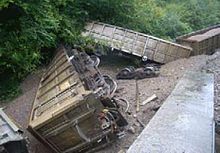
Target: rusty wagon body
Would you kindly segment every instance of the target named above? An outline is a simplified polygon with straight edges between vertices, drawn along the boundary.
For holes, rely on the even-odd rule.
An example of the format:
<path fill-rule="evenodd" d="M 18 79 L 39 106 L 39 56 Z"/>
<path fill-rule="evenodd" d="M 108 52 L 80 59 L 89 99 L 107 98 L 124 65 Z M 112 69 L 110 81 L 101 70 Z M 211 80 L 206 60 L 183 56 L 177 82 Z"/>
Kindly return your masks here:
<path fill-rule="evenodd" d="M 122 127 L 125 126 L 126 122 L 117 110 L 110 97 L 112 91 L 99 72 L 96 65 L 87 54 L 78 52 L 77 50 L 71 50 L 67 51 L 67 48 L 61 47 L 43 76 L 40 82 L 39 88 L 33 105 L 28 130 L 42 142 L 51 148 L 55 152 L 63 153 L 78 152 L 83 152 L 92 147 L 101 146 L 113 140 L 122 133 Z M 125 124 L 120 124 L 121 118 Z M 109 110 L 114 109 L 114 112 Z"/>
<path fill-rule="evenodd" d="M 189 47 L 181 45 L 148 35 L 131 30 L 116 26 L 107 24 L 100 22 L 89 22 L 85 27 L 85 31 L 81 34 L 84 36 L 89 36 L 100 42 L 103 42 L 105 45 L 121 51 L 125 53 L 131 54 L 140 57 L 146 57 L 151 60 L 161 63 L 167 63 L 176 60 L 180 58 L 187 58 L 190 56 L 191 52 L 192 49 Z"/>
<path fill-rule="evenodd" d="M 197 31 L 196 31 L 192 33 L 181 36 L 177 38 L 176 39 L 177 43 L 179 43 L 182 45 L 188 46 L 193 48 L 192 55 L 209 54 L 213 53 L 213 52 L 215 49 L 220 48 L 220 23 L 219 25 L 213 26 Z"/>

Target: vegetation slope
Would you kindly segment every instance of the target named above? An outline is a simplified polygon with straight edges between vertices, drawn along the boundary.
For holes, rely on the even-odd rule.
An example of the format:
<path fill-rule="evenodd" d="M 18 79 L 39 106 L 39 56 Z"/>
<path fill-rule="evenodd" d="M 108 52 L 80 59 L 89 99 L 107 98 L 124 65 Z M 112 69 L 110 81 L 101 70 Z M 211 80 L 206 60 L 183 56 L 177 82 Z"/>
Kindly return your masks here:
<path fill-rule="evenodd" d="M 43 63 L 50 57 L 51 49 L 62 43 L 73 44 L 83 44 L 87 41 L 80 37 L 80 33 L 86 21 L 91 20 L 97 20 L 120 26 L 149 34 L 166 39 L 171 40 L 180 35 L 211 25 L 219 23 L 220 19 L 220 0 L 132 0 L 1 0 L 0 3 L 0 74 L 0 100 L 4 100 L 16 96 L 20 91 L 18 87 L 21 80 L 29 73 L 36 69 L 39 64 Z"/>

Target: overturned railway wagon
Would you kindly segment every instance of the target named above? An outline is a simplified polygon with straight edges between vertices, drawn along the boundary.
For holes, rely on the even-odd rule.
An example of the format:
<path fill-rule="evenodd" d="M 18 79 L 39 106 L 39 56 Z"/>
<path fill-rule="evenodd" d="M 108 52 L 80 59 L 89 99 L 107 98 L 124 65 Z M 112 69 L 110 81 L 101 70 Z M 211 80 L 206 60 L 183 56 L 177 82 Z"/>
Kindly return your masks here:
<path fill-rule="evenodd" d="M 120 27 L 107 24 L 99 22 L 91 22 L 86 25 L 85 30 L 82 34 L 84 36 L 89 36 L 93 38 L 98 41 L 101 41 L 108 46 L 126 53 L 134 55 L 140 57 L 146 57 L 151 60 L 161 63 L 167 63 L 171 61 L 173 61 L 180 58 L 185 58 L 189 57 L 192 49 L 189 47 L 184 46 L 164 40 L 148 35 Z"/>
<path fill-rule="evenodd" d="M 123 128 L 127 123 L 118 111 L 116 105 L 112 102 L 110 94 L 115 91 L 111 89 L 112 84 L 110 85 L 106 83 L 104 78 L 97 69 L 97 62 L 93 61 L 86 53 L 75 50 L 67 49 L 61 46 L 49 67 L 41 79 L 38 91 L 34 102 L 29 124 L 28 130 L 42 142 L 48 146 L 56 152 L 62 153 L 83 152 L 90 148 L 95 148 L 97 146 L 102 146 L 110 142 L 123 133 Z"/>
<path fill-rule="evenodd" d="M 177 43 L 179 43 L 183 45 L 188 46 L 193 48 L 192 55 L 209 54 L 213 53 L 214 50 L 218 48 L 220 48 L 220 24 L 215 26 L 214 26 L 203 29 L 192 33 L 181 36 L 176 39 Z"/>
<path fill-rule="evenodd" d="M 14 123 L 4 112 L 2 108 L 0 108 L 0 153 L 28 153 L 27 147 L 26 145 L 26 141 L 24 137 L 23 138 L 23 133 L 21 129 L 16 125 Z"/>

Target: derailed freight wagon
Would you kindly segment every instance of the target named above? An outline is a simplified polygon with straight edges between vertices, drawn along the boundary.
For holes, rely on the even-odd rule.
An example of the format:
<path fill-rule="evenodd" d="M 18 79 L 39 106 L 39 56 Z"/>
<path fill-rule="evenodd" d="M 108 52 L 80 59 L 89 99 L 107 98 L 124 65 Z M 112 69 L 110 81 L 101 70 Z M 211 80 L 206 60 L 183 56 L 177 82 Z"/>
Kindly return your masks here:
<path fill-rule="evenodd" d="M 14 124 L 10 118 L 5 114 L 2 108 L 0 108 L 0 153 L 28 153 L 26 140 L 23 136 L 23 132 L 22 130 L 18 128 L 18 126 Z"/>
<path fill-rule="evenodd" d="M 109 76 L 102 76 L 97 67 L 99 62 L 98 58 L 88 56 L 85 52 L 74 49 L 68 49 L 61 47 L 51 63 L 51 64 L 41 79 L 39 87 L 33 106 L 28 129 L 31 133 L 56 152 L 64 153 L 77 152 L 81 152 L 93 148 L 97 149 L 123 135 L 123 128 L 128 124 L 122 116 L 118 110 L 117 103 L 111 98 L 116 88 L 115 82 Z"/>
<path fill-rule="evenodd" d="M 176 42 L 182 45 L 188 46 L 193 48 L 192 55 L 209 54 L 213 53 L 215 49 L 220 48 L 220 24 L 215 26 L 214 26 L 203 29 L 192 33 L 181 36 L 177 38 L 176 37 Z"/>
<path fill-rule="evenodd" d="M 101 42 L 99 41 L 104 42 L 105 45 L 110 47 L 113 49 L 120 50 L 121 52 L 137 56 L 137 57 L 141 57 L 144 61 L 147 59 L 152 60 L 159 63 L 166 63 L 182 58 L 188 58 L 190 55 L 192 49 L 190 47 L 184 46 L 164 40 L 148 35 L 131 30 L 116 26 L 107 24 L 100 22 L 89 22 L 85 27 L 85 31 L 81 34 L 84 36 L 88 36 L 94 38 L 96 41 Z"/>

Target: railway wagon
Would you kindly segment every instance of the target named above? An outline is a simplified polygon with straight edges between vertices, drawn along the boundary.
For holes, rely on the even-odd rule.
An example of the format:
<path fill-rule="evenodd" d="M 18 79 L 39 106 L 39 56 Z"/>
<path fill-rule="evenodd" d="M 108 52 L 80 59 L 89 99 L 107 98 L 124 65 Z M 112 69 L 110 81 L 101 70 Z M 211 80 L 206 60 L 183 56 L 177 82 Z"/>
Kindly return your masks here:
<path fill-rule="evenodd" d="M 176 38 L 176 42 L 182 45 L 188 46 L 192 48 L 193 50 L 191 55 L 209 54 L 211 54 L 213 53 L 215 49 L 220 48 L 220 24 L 218 25 L 213 26 L 197 31 L 193 32 L 189 34 L 184 35 Z"/>
<path fill-rule="evenodd" d="M 190 56 L 192 48 L 188 47 L 171 42 L 165 40 L 141 33 L 131 30 L 116 26 L 103 23 L 99 22 L 89 22 L 85 27 L 85 31 L 81 34 L 84 36 L 89 36 L 95 39 L 97 41 L 105 43 L 103 44 L 117 50 L 140 57 L 144 59 L 148 59 L 161 63 L 167 63 L 176 60 L 180 58 L 186 58 Z"/>
<path fill-rule="evenodd" d="M 51 148 L 54 152 L 63 153 L 83 152 L 89 149 L 96 149 L 103 146 L 116 139 L 117 135 L 120 131 L 117 124 L 120 119 L 116 108 L 112 108 L 114 112 L 109 111 L 111 107 L 107 107 L 106 105 L 111 104 L 111 100 L 102 97 L 97 93 L 105 93 L 102 91 L 102 86 L 105 82 L 98 86 L 98 89 L 94 86 L 94 90 L 87 88 L 91 85 L 96 85 L 92 77 L 93 75 L 99 83 L 101 77 L 102 77 L 96 69 L 96 67 L 91 60 L 86 54 L 82 54 L 85 59 L 79 59 L 80 56 L 74 54 L 75 63 L 78 63 L 78 70 L 82 72 L 81 75 L 72 64 L 71 60 L 69 57 L 65 48 L 59 48 L 57 53 L 50 65 L 42 77 L 36 96 L 30 118 L 28 129 L 31 133 L 47 146 Z M 104 98 L 106 100 L 104 105 L 102 102 Z M 91 73 L 89 68 L 94 69 Z M 99 80 L 96 76 L 100 76 Z M 86 63 L 90 65 L 83 65 Z M 85 73 L 83 73 L 85 69 Z"/>
<path fill-rule="evenodd" d="M 0 153 L 28 153 L 27 145 L 26 140 L 23 135 L 23 131 L 6 115 L 2 108 L 0 108 Z"/>

